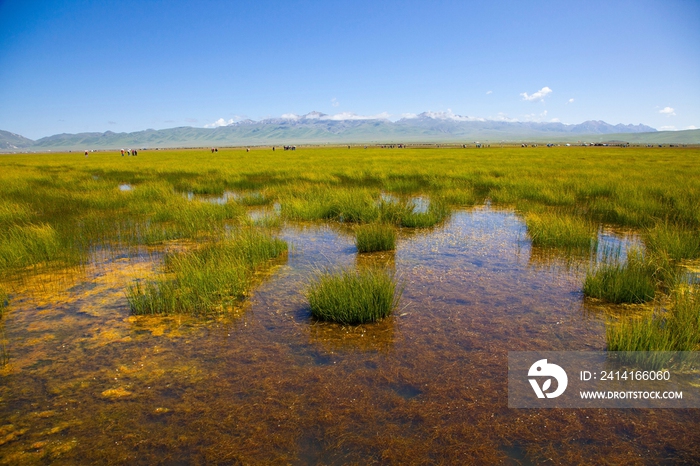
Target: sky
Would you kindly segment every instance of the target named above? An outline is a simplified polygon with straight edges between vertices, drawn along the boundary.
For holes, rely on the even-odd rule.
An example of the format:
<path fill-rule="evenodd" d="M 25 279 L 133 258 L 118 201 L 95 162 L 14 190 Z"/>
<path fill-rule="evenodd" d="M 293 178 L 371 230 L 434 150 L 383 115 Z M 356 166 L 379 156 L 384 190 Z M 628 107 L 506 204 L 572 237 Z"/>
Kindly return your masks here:
<path fill-rule="evenodd" d="M 249 118 L 254 120 L 317 111 L 332 115 L 399 119 L 427 111 L 495 120 L 548 121 L 576 124 L 588 120 L 602 120 L 612 124 L 645 124 L 658 129 L 700 129 L 700 0 L 575 1 L 364 1 L 267 1 L 156 1 L 0 0 L 0 128 L 34 139 L 61 133 L 98 132 L 126 132 L 187 126 L 213 126 Z"/>

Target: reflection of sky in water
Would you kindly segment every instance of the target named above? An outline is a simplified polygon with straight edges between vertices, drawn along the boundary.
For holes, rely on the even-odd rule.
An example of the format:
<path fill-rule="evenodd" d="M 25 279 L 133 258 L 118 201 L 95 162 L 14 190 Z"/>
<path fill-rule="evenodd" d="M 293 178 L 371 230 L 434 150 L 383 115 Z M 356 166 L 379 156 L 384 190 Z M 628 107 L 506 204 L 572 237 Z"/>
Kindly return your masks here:
<path fill-rule="evenodd" d="M 640 237 L 632 231 L 623 231 L 607 229 L 603 229 L 598 236 L 599 243 L 598 248 L 598 260 L 603 259 L 606 255 L 616 257 L 621 261 L 626 261 L 627 253 L 631 248 L 636 248 L 642 251 L 644 250 L 644 245 Z"/>
<path fill-rule="evenodd" d="M 1 439 L 14 434 L 13 440 L 0 446 L 0 458 L 38 463 L 44 457 L 59 463 L 159 462 L 330 463 L 490 463 L 527 459 L 528 450 L 541 459 L 553 454 L 579 463 L 601 454 L 622 462 L 668 455 L 667 443 L 678 451 L 699 443 L 698 414 L 675 409 L 662 413 L 618 410 L 595 416 L 580 410 L 511 410 L 507 409 L 506 358 L 507 350 L 604 350 L 604 316 L 582 312 L 581 286 L 588 258 L 571 258 L 560 255 L 536 256 L 526 237 L 524 223 L 515 213 L 480 208 L 454 214 L 444 226 L 422 230 L 401 230 L 396 252 L 357 256 L 351 226 L 336 224 L 289 224 L 278 231 L 291 245 L 287 258 L 275 261 L 270 273 L 259 273 L 250 299 L 228 317 L 199 320 L 182 317 L 130 317 L 124 294 L 126 284 L 152 275 L 163 252 L 158 248 L 122 256 L 95 255 L 97 262 L 83 271 L 37 275 L 13 284 L 11 308 L 2 321 L 9 361 L 0 376 Z M 311 272 L 327 267 L 380 265 L 393 270 L 405 286 L 399 310 L 389 318 L 372 325 L 349 327 L 311 321 L 303 293 Z M 171 243 L 167 249 L 187 248 L 187 244 Z M 619 435 L 633 424 L 635 435 Z"/>

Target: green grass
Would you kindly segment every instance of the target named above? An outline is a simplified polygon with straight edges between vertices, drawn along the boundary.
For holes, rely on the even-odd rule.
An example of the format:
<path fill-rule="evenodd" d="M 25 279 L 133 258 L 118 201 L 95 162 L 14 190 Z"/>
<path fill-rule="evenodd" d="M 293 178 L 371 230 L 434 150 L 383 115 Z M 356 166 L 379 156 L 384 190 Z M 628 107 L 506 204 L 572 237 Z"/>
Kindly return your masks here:
<path fill-rule="evenodd" d="M 445 220 L 450 214 L 450 209 L 448 205 L 441 200 L 431 200 L 426 211 L 415 211 L 415 209 L 411 209 L 411 211 L 404 214 L 399 220 L 399 224 L 404 227 L 415 228 L 424 228 L 431 227 Z"/>
<path fill-rule="evenodd" d="M 273 202 L 273 198 L 269 196 L 264 193 L 256 192 L 251 193 L 247 193 L 239 197 L 236 201 L 238 204 L 246 206 L 258 206 L 267 205 Z"/>
<path fill-rule="evenodd" d="M 190 252 L 173 254 L 166 257 L 165 264 L 166 276 L 156 281 L 151 281 L 144 284 L 139 282 L 129 287 L 127 295 L 133 314 L 177 314 L 202 315 L 221 313 L 244 296 L 251 282 L 252 275 L 255 269 L 268 260 L 278 256 L 287 250 L 287 243 L 255 230 L 245 230 L 230 238 L 209 244 L 201 248 Z"/>
<path fill-rule="evenodd" d="M 696 351 L 700 342 L 700 289 L 677 291 L 672 293 L 670 311 L 655 311 L 649 316 L 636 319 L 624 319 L 619 322 L 608 321 L 606 328 L 607 347 L 609 351 Z"/>
<path fill-rule="evenodd" d="M 56 230 L 50 224 L 15 224 L 0 231 L 0 271 L 10 269 L 17 269 L 36 264 L 57 260 L 65 256 L 60 239 Z"/>
<path fill-rule="evenodd" d="M 394 250 L 396 246 L 397 233 L 394 227 L 390 225 L 381 223 L 374 223 L 358 226 L 355 230 L 355 243 L 359 253 Z"/>
<path fill-rule="evenodd" d="M 530 212 L 525 215 L 526 226 L 533 245 L 541 247 L 548 247 L 585 252 L 596 251 L 598 243 L 598 229 L 596 224 L 585 218 L 552 212 L 535 213 Z"/>
<path fill-rule="evenodd" d="M 645 243 L 649 250 L 657 254 L 665 254 L 675 261 L 679 261 L 685 259 L 695 259 L 700 257 L 700 230 L 696 229 L 692 230 L 676 226 L 667 222 L 660 222 L 652 227 L 645 230 L 644 233 Z"/>
<path fill-rule="evenodd" d="M 627 256 L 627 260 L 623 263 L 616 257 L 608 257 L 595 269 L 588 271 L 584 282 L 583 291 L 586 296 L 600 298 L 613 303 L 643 303 L 653 299 L 656 292 L 656 266 L 638 250 L 629 250 Z"/>
<path fill-rule="evenodd" d="M 337 322 L 343 324 L 359 324 L 373 322 L 389 316 L 396 307 L 402 292 L 402 288 L 398 287 L 394 276 L 380 270 L 369 268 L 361 270 L 342 270 L 338 272 L 323 272 L 318 274 L 309 285 L 306 293 L 311 309 L 312 314 L 316 319 Z"/>

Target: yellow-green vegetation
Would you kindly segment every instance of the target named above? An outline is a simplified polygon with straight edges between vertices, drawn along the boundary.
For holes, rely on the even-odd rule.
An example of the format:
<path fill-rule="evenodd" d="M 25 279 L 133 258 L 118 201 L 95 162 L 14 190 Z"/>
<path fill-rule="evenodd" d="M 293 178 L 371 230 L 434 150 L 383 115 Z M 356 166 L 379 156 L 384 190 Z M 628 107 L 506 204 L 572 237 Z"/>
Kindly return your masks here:
<path fill-rule="evenodd" d="M 623 319 L 618 322 L 608 322 L 606 329 L 606 335 L 608 350 L 613 351 L 696 351 L 700 342 L 700 295 L 697 290 L 686 290 L 672 292 L 670 309 L 666 311 L 659 310 L 648 316 L 638 319 Z"/>
<path fill-rule="evenodd" d="M 316 319 L 337 322 L 343 324 L 359 324 L 377 321 L 391 314 L 397 305 L 402 293 L 402 288 L 398 287 L 394 276 L 380 269 L 369 268 L 360 270 L 342 270 L 338 272 L 320 272 L 309 285 L 306 293 L 311 309 L 311 313 Z"/>
<path fill-rule="evenodd" d="M 655 225 L 644 232 L 645 242 L 650 251 L 658 255 L 668 255 L 668 257 L 676 261 L 684 259 L 692 259 L 700 257 L 700 232 L 697 228 L 693 229 L 679 228 L 667 222 L 660 222 Z"/>
<path fill-rule="evenodd" d="M 558 214 L 552 211 L 540 213 L 531 212 L 525 215 L 526 225 L 533 244 L 542 247 L 551 247 L 584 252 L 597 249 L 598 239 L 598 226 L 589 219 L 566 214 Z"/>
<path fill-rule="evenodd" d="M 247 206 L 260 206 L 269 204 L 272 202 L 272 198 L 268 196 L 263 193 L 257 192 L 252 192 L 240 196 L 237 200 L 239 204 Z"/>
<path fill-rule="evenodd" d="M 137 283 L 129 288 L 127 295 L 133 314 L 179 314 L 202 315 L 221 312 L 243 297 L 250 284 L 254 270 L 269 259 L 277 257 L 287 250 L 287 243 L 255 230 L 244 230 L 229 238 L 209 244 L 190 252 L 178 253 L 167 256 L 165 261 L 166 277 L 153 282 Z"/>
<path fill-rule="evenodd" d="M 362 253 L 366 252 L 385 251 L 394 250 L 396 246 L 396 242 L 397 234 L 395 228 L 388 224 L 380 223 L 369 224 L 358 226 L 355 231 L 355 241 L 358 252 Z"/>
<path fill-rule="evenodd" d="M 613 303 L 644 303 L 654 298 L 657 285 L 656 275 L 657 270 L 654 262 L 640 251 L 636 250 L 629 250 L 627 256 L 627 260 L 623 262 L 617 257 L 605 258 L 597 268 L 588 271 L 584 282 L 583 291 L 586 296 L 601 298 Z"/>

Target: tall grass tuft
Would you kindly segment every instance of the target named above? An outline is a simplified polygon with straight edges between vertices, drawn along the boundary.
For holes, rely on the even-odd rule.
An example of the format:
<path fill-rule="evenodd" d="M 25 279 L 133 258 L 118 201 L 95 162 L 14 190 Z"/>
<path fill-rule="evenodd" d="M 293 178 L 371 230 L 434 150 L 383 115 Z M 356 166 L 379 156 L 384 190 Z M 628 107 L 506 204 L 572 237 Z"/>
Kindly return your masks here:
<path fill-rule="evenodd" d="M 700 341 L 700 295 L 696 290 L 676 290 L 671 297 L 671 309 L 666 312 L 657 311 L 646 317 L 639 319 L 626 319 L 619 322 L 608 322 L 606 328 L 606 336 L 608 351 L 692 351 L 696 350 Z"/>
<path fill-rule="evenodd" d="M 208 245 L 196 251 L 174 254 L 166 257 L 165 266 L 170 276 L 153 282 L 138 283 L 128 288 L 127 295 L 133 314 L 178 314 L 201 315 L 220 313 L 243 297 L 249 285 L 255 268 L 269 259 L 276 257 L 287 250 L 287 244 L 283 241 L 253 230 L 240 232 L 236 237 Z"/>
<path fill-rule="evenodd" d="M 26 225 L 14 225 L 0 232 L 0 270 L 23 267 L 42 262 L 47 262 L 58 258 L 64 255 L 61 245 L 59 236 L 54 228 L 47 224 L 28 224 Z"/>
<path fill-rule="evenodd" d="M 376 223 L 358 226 L 355 231 L 355 242 L 359 253 L 381 251 L 385 251 L 394 250 L 396 246 L 397 233 L 394 227 L 388 224 Z"/>
<path fill-rule="evenodd" d="M 694 259 L 700 257 L 700 232 L 697 230 L 691 230 L 683 229 L 665 222 L 656 224 L 654 227 L 646 229 L 644 236 L 647 247 L 652 251 L 658 254 L 667 254 L 673 260 L 678 261 L 685 259 Z"/>
<path fill-rule="evenodd" d="M 396 307 L 402 293 L 402 288 L 398 287 L 395 276 L 378 269 L 369 268 L 361 270 L 342 270 L 336 273 L 328 272 L 319 273 L 310 284 L 306 293 L 311 309 L 312 315 L 317 319 L 337 322 L 344 324 L 359 324 L 373 322 L 388 316 Z"/>
<path fill-rule="evenodd" d="M 526 225 L 533 245 L 544 247 L 551 247 L 584 252 L 597 249 L 598 241 L 597 226 L 592 222 L 583 218 L 547 212 L 542 213 L 528 213 L 525 217 Z"/>
<path fill-rule="evenodd" d="M 630 250 L 627 254 L 627 261 L 623 264 L 618 258 L 606 259 L 597 269 L 588 271 L 584 282 L 583 291 L 586 296 L 601 298 L 613 303 L 642 303 L 653 299 L 656 291 L 656 266 L 638 250 Z"/>

